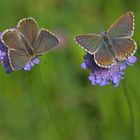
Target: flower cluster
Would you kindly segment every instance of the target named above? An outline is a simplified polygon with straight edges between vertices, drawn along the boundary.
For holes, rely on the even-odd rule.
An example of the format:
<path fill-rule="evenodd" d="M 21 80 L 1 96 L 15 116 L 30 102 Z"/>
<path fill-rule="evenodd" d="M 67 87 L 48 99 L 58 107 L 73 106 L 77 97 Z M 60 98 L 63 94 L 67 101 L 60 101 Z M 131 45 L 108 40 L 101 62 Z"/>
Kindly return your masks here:
<path fill-rule="evenodd" d="M 11 73 L 13 71 L 9 63 L 8 52 L 8 48 L 2 43 L 1 38 L 2 34 L 0 31 L 0 61 L 3 65 L 4 69 L 5 69 L 6 73 Z M 35 64 L 39 64 L 40 62 L 39 58 L 34 58 L 29 62 L 28 63 L 24 68 L 25 71 L 30 71 Z"/>
<path fill-rule="evenodd" d="M 124 71 L 127 67 L 127 66 L 131 66 L 132 65 L 136 62 L 137 58 L 134 56 L 129 57 L 128 59 L 121 63 L 118 62 L 115 66 L 114 64 L 111 68 L 104 68 L 100 67 L 95 63 L 94 56 L 88 53 L 87 53 L 84 58 L 84 62 L 81 65 L 82 68 L 85 69 L 90 69 L 91 73 L 90 72 L 89 80 L 91 81 L 92 85 L 98 85 L 103 86 L 107 85 L 111 83 L 116 87 L 119 85 L 120 80 L 122 80 L 123 79 Z"/>

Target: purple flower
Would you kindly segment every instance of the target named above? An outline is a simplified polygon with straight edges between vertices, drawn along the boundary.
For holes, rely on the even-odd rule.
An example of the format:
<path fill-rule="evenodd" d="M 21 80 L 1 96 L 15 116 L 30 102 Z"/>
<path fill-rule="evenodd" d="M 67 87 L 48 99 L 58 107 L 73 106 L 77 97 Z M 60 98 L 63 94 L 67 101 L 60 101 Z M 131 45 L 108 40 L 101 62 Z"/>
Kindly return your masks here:
<path fill-rule="evenodd" d="M 5 69 L 6 73 L 11 73 L 12 71 L 12 69 L 9 63 L 8 56 L 8 51 L 7 47 L 5 47 L 0 38 L 0 61 L 3 65 L 4 69 Z M 0 32 L 0 37 L 1 39 L 2 32 Z"/>
<path fill-rule="evenodd" d="M 38 58 L 34 58 L 29 62 L 28 62 L 26 66 L 24 68 L 25 71 L 30 71 L 32 67 L 36 64 L 39 64 L 40 63 L 40 59 Z"/>
<path fill-rule="evenodd" d="M 107 85 L 111 83 L 116 87 L 119 85 L 120 80 L 122 80 L 123 79 L 124 71 L 125 70 L 127 66 L 129 66 L 133 65 L 136 61 L 137 60 L 136 56 L 132 56 L 130 57 L 126 60 L 121 63 L 116 63 L 118 64 L 114 65 L 110 68 L 104 68 L 100 67 L 95 63 L 94 56 L 90 54 L 87 53 L 84 58 L 84 62 L 81 65 L 82 68 L 85 69 L 90 69 L 91 71 L 89 78 L 90 82 L 91 80 L 92 85 L 98 85 L 103 86 Z"/>
<path fill-rule="evenodd" d="M 0 61 L 3 65 L 4 69 L 5 69 L 6 73 L 11 73 L 13 71 L 10 65 L 8 55 L 8 48 L 3 44 L 1 38 L 0 41 Z M 39 58 L 34 57 L 29 63 L 28 61 L 28 63 L 24 68 L 25 71 L 30 71 L 35 64 L 39 64 L 40 62 Z M 0 32 L 0 39 L 2 35 L 2 32 Z"/>

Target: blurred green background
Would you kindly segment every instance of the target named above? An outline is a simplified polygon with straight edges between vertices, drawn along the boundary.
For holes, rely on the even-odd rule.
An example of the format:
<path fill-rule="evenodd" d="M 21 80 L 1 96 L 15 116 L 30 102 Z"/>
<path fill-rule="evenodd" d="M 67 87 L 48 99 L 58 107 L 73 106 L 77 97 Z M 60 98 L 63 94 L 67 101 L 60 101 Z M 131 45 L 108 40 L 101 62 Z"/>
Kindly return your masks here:
<path fill-rule="evenodd" d="M 1 65 L 0 74 L 0 140 L 132 140 L 131 133 L 131 119 L 122 80 L 119 87 L 115 88 L 111 85 L 104 87 L 92 86 L 88 80 L 89 72 L 88 70 L 83 70 L 80 66 L 83 60 L 84 51 L 76 45 L 73 38 L 78 34 L 89 33 L 98 33 L 108 28 L 116 19 L 127 11 L 131 10 L 134 12 L 136 19 L 136 27 L 134 35 L 135 40 L 139 45 L 140 23 L 140 0 L 58 0 L 0 0 L 0 30 L 3 31 L 8 28 L 15 27 L 20 19 L 26 17 L 34 17 L 38 22 L 40 27 L 43 27 L 58 35 L 62 42 L 58 48 L 41 57 L 41 63 L 39 66 L 35 66 L 31 72 L 20 71 L 7 75 Z M 124 77 L 127 90 L 133 109 L 135 124 L 136 140 L 140 140 L 140 88 L 140 63 L 139 61 L 133 66 L 128 68 Z M 137 57 L 140 57 L 139 52 L 136 52 Z M 48 98 L 49 105 L 46 103 Z"/>

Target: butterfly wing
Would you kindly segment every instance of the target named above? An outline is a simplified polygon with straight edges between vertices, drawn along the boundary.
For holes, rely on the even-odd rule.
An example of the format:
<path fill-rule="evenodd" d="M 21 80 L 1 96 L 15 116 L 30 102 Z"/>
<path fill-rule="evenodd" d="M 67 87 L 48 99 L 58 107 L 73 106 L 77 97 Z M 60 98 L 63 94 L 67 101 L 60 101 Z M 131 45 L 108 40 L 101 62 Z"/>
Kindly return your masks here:
<path fill-rule="evenodd" d="M 118 60 L 121 61 L 126 59 L 130 56 L 133 56 L 136 51 L 137 47 L 137 46 L 134 40 L 130 38 L 125 38 L 127 39 L 112 39 L 112 44 L 115 49 L 116 55 Z"/>
<path fill-rule="evenodd" d="M 95 54 L 94 53 L 99 46 L 101 39 L 99 35 L 93 34 L 88 34 L 86 35 L 80 35 L 76 37 L 75 38 L 76 42 L 86 51 L 91 54 Z"/>
<path fill-rule="evenodd" d="M 122 61 L 126 59 L 130 56 L 134 55 L 135 51 L 136 53 L 137 46 L 135 42 L 131 37 L 133 35 L 134 27 L 134 16 L 132 12 L 128 12 L 122 16 L 109 28 L 107 32 L 108 32 L 108 35 L 110 39 L 115 50 L 116 56 L 119 61 Z"/>
<path fill-rule="evenodd" d="M 20 32 L 16 29 L 11 29 L 4 31 L 2 35 L 2 39 L 1 37 L 3 44 L 5 44 L 5 46 L 9 49 L 13 49 L 24 52 L 27 50 L 25 50 L 25 46 L 24 42 L 21 41 L 21 36 Z"/>
<path fill-rule="evenodd" d="M 35 43 L 35 52 L 37 55 L 41 55 L 49 51 L 54 48 L 58 45 L 59 41 L 54 35 L 45 29 L 41 29 L 39 32 L 37 39 Z"/>
<path fill-rule="evenodd" d="M 9 49 L 8 51 L 8 55 L 10 63 L 10 65 L 14 71 L 20 70 L 20 69 L 24 68 L 29 61 L 30 60 L 30 56 L 25 53 L 15 50 Z"/>
<path fill-rule="evenodd" d="M 10 29 L 12 30 L 8 30 L 3 33 L 2 38 L 3 43 L 7 46 L 8 50 L 8 56 L 11 68 L 16 71 L 21 69 L 27 64 L 31 57 L 31 55 L 30 57 L 28 53 L 27 53 L 25 45 L 26 45 L 23 39 L 21 34 L 20 33 L 17 29 Z"/>
<path fill-rule="evenodd" d="M 94 57 L 95 61 L 98 66 L 108 68 L 116 63 L 116 61 L 114 57 L 111 53 L 108 48 L 104 43 L 105 42 L 101 42 L 101 44 L 97 49 L 95 52 Z"/>
<path fill-rule="evenodd" d="M 39 30 L 37 22 L 36 23 L 35 19 L 31 18 L 25 18 L 21 20 L 20 20 L 17 26 L 17 30 L 18 29 L 20 33 L 22 33 L 27 42 L 30 46 L 31 47 L 33 48 L 34 46 L 34 42 L 36 41 L 38 34 Z"/>
<path fill-rule="evenodd" d="M 134 17 L 133 12 L 128 12 L 126 13 L 120 17 L 117 21 L 113 23 L 107 31 L 109 37 L 112 38 L 128 37 L 131 37 L 133 35 L 134 25 Z"/>

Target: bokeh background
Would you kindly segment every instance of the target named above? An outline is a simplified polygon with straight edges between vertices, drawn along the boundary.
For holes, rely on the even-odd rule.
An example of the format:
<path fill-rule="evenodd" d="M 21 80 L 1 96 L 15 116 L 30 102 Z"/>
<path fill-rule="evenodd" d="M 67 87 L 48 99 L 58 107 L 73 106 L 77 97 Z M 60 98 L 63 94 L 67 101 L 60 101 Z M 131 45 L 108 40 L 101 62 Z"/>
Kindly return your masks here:
<path fill-rule="evenodd" d="M 98 33 L 108 28 L 116 19 L 127 11 L 131 10 L 134 12 L 136 19 L 136 26 L 134 36 L 135 41 L 139 44 L 140 32 L 140 0 L 23 0 L 0 0 L 0 30 L 3 31 L 8 28 L 15 27 L 20 19 L 26 17 L 34 17 L 38 22 L 40 27 L 46 28 L 57 35 L 62 40 L 58 48 L 41 57 L 41 63 L 39 66 L 35 66 L 31 72 L 20 71 L 9 74 L 6 74 L 2 67 L 0 69 L 0 140 L 132 140 L 132 123 L 135 128 L 135 140 L 140 140 L 140 75 L 140 65 L 139 58 L 136 64 L 125 71 L 124 79 L 127 92 L 132 105 L 132 110 L 134 119 L 133 122 L 131 120 L 130 112 L 127 100 L 124 91 L 123 81 L 122 80 L 118 88 L 114 88 L 112 84 L 104 87 L 92 86 L 88 78 L 89 74 L 89 70 L 83 70 L 80 66 L 83 60 L 84 51 L 75 43 L 73 38 L 78 34 L 89 33 Z M 136 56 L 140 58 L 140 52 L 137 51 Z"/>

